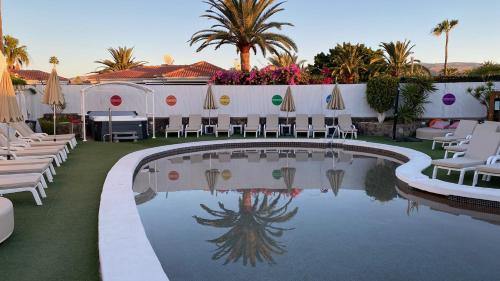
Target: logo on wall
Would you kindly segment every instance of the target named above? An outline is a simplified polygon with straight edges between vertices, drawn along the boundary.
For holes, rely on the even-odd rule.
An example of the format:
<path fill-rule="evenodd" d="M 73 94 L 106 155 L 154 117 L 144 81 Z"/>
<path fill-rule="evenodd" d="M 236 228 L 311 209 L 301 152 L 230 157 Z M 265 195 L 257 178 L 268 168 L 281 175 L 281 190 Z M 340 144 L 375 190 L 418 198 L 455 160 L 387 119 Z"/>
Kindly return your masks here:
<path fill-rule="evenodd" d="M 280 169 L 275 169 L 277 170 L 273 170 L 272 173 L 272 177 L 276 180 L 277 180 L 281 179 L 282 175 L 282 173 Z"/>
<path fill-rule="evenodd" d="M 177 99 L 174 95 L 170 95 L 166 97 L 166 103 L 168 106 L 172 106 L 176 105 L 177 101 Z"/>
<path fill-rule="evenodd" d="M 448 93 L 443 96 L 442 101 L 445 105 L 453 105 L 455 103 L 456 99 L 455 95 L 451 93 Z"/>
<path fill-rule="evenodd" d="M 168 179 L 172 181 L 175 181 L 179 179 L 180 177 L 179 173 L 176 171 L 170 171 L 168 174 Z"/>
<path fill-rule="evenodd" d="M 221 174 L 222 178 L 226 181 L 230 179 L 232 176 L 232 175 L 231 171 L 226 169 L 227 170 L 223 170 Z"/>
<path fill-rule="evenodd" d="M 331 99 L 332 99 L 332 95 L 331 94 L 326 97 L 326 102 L 327 104 L 330 103 Z"/>
<path fill-rule="evenodd" d="M 272 104 L 276 106 L 278 106 L 282 104 L 282 99 L 281 95 L 274 95 L 272 98 Z"/>
<path fill-rule="evenodd" d="M 110 103 L 114 106 L 118 106 L 122 104 L 122 98 L 118 95 L 113 95 L 110 99 Z"/>
<path fill-rule="evenodd" d="M 226 106 L 230 104 L 230 97 L 226 95 L 222 95 L 219 100 L 221 105 Z"/>

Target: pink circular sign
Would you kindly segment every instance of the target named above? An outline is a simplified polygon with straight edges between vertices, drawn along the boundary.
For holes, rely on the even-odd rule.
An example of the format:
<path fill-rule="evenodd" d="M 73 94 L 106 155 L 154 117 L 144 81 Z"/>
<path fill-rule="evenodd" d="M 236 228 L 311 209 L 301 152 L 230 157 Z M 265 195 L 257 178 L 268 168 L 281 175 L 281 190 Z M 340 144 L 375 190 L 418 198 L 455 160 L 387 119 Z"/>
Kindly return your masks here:
<path fill-rule="evenodd" d="M 114 95 L 110 98 L 110 102 L 113 106 L 117 106 L 121 105 L 122 102 L 122 98 L 118 95 Z"/>

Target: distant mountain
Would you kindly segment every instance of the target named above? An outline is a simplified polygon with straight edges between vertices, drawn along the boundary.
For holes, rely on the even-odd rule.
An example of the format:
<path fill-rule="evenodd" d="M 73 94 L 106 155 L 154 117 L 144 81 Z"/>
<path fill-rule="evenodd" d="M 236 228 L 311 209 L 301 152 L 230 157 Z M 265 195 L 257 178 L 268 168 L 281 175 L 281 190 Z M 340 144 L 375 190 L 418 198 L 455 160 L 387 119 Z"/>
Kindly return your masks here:
<path fill-rule="evenodd" d="M 481 63 L 467 62 L 449 62 L 448 64 L 448 68 L 454 68 L 458 69 L 459 72 L 463 72 L 472 69 L 481 65 Z M 429 69 L 431 71 L 432 75 L 438 75 L 438 74 L 443 68 L 443 63 L 422 63 L 422 65 Z"/>

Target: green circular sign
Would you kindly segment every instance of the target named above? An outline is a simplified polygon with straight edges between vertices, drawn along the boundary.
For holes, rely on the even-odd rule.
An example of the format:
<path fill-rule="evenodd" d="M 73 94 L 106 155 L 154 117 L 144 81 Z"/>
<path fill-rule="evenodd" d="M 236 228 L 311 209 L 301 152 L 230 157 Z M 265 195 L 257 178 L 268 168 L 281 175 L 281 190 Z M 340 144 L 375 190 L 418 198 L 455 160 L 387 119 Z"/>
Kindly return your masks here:
<path fill-rule="evenodd" d="M 275 95 L 272 97 L 272 101 L 273 105 L 278 106 L 282 104 L 282 97 L 279 95 Z"/>
<path fill-rule="evenodd" d="M 272 173 L 272 177 L 277 180 L 281 179 L 282 175 L 282 173 L 280 169 L 275 169 L 277 170 L 273 170 Z"/>

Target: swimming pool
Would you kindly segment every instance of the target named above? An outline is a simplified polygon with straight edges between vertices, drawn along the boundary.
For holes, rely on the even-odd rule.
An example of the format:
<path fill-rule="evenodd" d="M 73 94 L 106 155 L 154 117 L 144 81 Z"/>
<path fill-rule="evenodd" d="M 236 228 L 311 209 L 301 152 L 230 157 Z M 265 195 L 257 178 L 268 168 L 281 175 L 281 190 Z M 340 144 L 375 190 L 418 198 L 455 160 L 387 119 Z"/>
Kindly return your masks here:
<path fill-rule="evenodd" d="M 429 194 L 412 190 L 399 183 L 394 172 L 399 163 L 381 156 L 358 152 L 319 148 L 263 147 L 259 148 L 186 153 L 157 159 L 145 164 L 137 170 L 133 187 L 140 217 L 148 238 L 163 268 L 171 280 L 430 280 L 494 280 L 500 273 L 496 260 L 500 247 L 500 217 L 495 211 L 454 206 Z"/>

